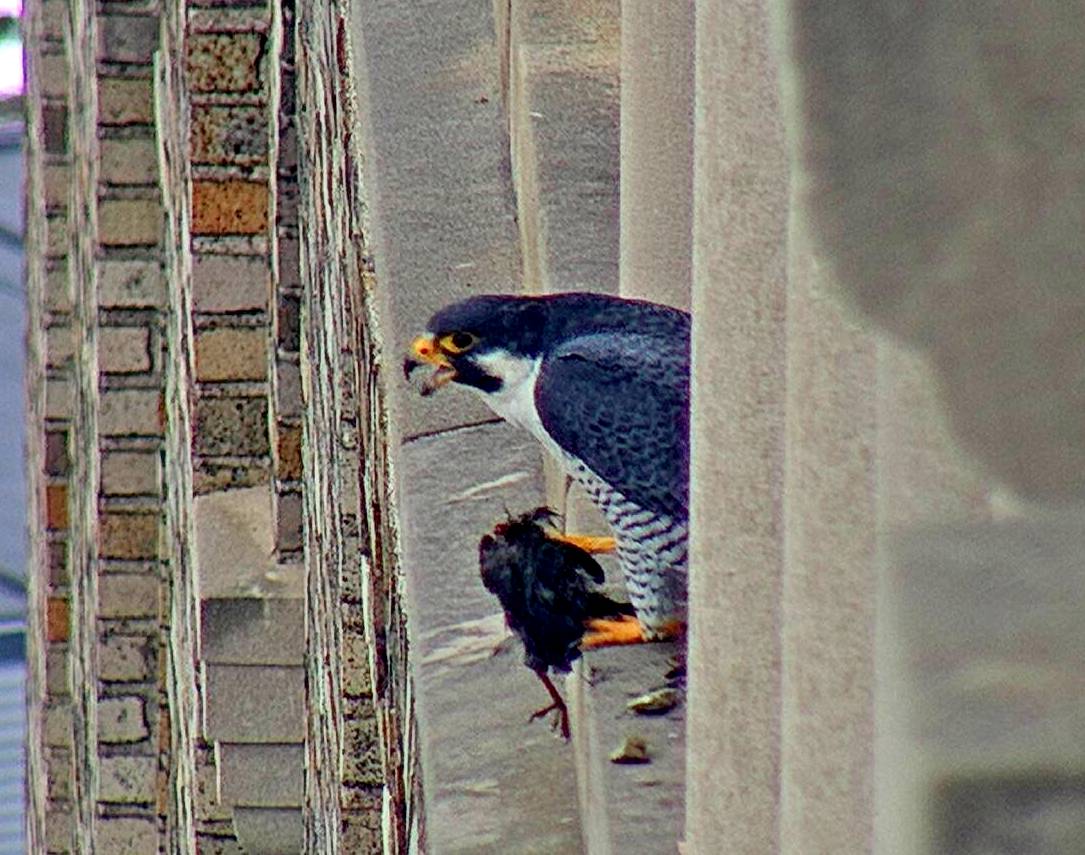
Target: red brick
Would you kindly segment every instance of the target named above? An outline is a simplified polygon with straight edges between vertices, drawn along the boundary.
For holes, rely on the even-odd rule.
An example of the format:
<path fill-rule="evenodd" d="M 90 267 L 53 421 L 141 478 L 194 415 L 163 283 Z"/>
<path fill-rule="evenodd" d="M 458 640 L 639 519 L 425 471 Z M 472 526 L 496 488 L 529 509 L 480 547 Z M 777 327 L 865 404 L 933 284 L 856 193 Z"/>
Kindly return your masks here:
<path fill-rule="evenodd" d="M 67 430 L 45 432 L 45 474 L 56 476 L 63 476 L 67 474 L 69 469 L 69 460 L 67 444 Z"/>
<path fill-rule="evenodd" d="M 68 204 L 68 199 L 71 180 L 71 169 L 65 164 L 45 164 L 43 171 L 44 199 L 47 210 L 52 211 L 66 211 Z"/>
<path fill-rule="evenodd" d="M 99 331 L 98 349 L 99 359 L 99 370 L 105 373 L 138 373 L 147 371 L 151 369 L 150 346 L 150 333 L 147 327 L 102 327 Z"/>
<path fill-rule="evenodd" d="M 136 246 L 157 245 L 162 235 L 162 207 L 156 199 L 108 199 L 100 201 L 98 209 L 98 236 L 101 243 L 107 246 Z"/>
<path fill-rule="evenodd" d="M 301 426 L 281 426 L 278 431 L 277 446 L 277 478 L 284 480 L 296 480 L 302 477 L 302 459 L 301 455 L 302 431 Z"/>
<path fill-rule="evenodd" d="M 193 258 L 192 275 L 194 310 L 201 312 L 220 312 L 262 310 L 267 309 L 270 290 L 270 271 L 268 260 L 262 256 L 235 256 L 195 254 Z"/>
<path fill-rule="evenodd" d="M 70 632 L 70 611 L 68 599 L 58 597 L 50 597 L 47 601 L 46 637 L 49 642 L 62 642 L 68 640 Z"/>
<path fill-rule="evenodd" d="M 159 391 L 152 389 L 113 389 L 102 393 L 99 416 L 99 429 L 103 436 L 136 435 L 157 436 L 162 434 L 164 425 L 163 410 L 163 396 Z"/>
<path fill-rule="evenodd" d="M 171 734 L 171 722 L 169 708 L 165 706 L 161 706 L 158 711 L 157 736 L 157 747 L 159 752 L 167 755 L 170 751 L 172 735 Z"/>
<path fill-rule="evenodd" d="M 48 104 L 42 107 L 42 133 L 45 151 L 50 154 L 63 154 L 67 152 L 68 146 L 68 112 L 66 107 L 62 105 Z"/>
<path fill-rule="evenodd" d="M 39 63 L 39 76 L 42 95 L 48 98 L 61 99 L 66 99 L 68 95 L 68 63 L 65 54 L 61 53 L 53 54 L 53 53 L 41 55 Z"/>
<path fill-rule="evenodd" d="M 264 455 L 269 453 L 268 428 L 268 406 L 266 398 L 202 398 L 196 403 L 193 436 L 194 450 L 197 454 L 212 455 Z"/>
<path fill-rule="evenodd" d="M 66 530 L 69 524 L 68 503 L 68 490 L 67 485 L 46 485 L 46 527 L 50 530 Z"/>
<path fill-rule="evenodd" d="M 221 165 L 259 165 L 267 159 L 269 138 L 267 109 L 263 107 L 245 106 L 208 106 L 194 105 L 192 109 L 190 137 L 190 156 L 194 162 Z"/>
<path fill-rule="evenodd" d="M 165 817 L 169 812 L 170 777 L 167 769 L 163 768 L 158 770 L 156 782 L 156 808 L 159 815 Z"/>
<path fill-rule="evenodd" d="M 48 543 L 47 547 L 49 574 L 49 582 L 51 586 L 56 587 L 69 585 L 70 577 L 68 563 L 68 549 L 66 541 L 56 541 Z"/>
<path fill-rule="evenodd" d="M 301 549 L 303 541 L 303 501 L 300 493 L 291 492 L 280 494 L 277 498 L 277 524 L 276 547 L 281 550 L 288 551 Z"/>
<path fill-rule="evenodd" d="M 193 181 L 192 200 L 192 233 L 196 235 L 252 235 L 264 233 L 268 227 L 268 189 L 266 183 L 240 180 L 223 181 Z"/>
<path fill-rule="evenodd" d="M 158 41 L 159 29 L 157 18 L 152 16 L 98 15 L 98 59 L 110 62 L 142 64 L 150 63 Z"/>
<path fill-rule="evenodd" d="M 107 184 L 126 185 L 154 184 L 158 176 L 158 153 L 154 141 L 149 138 L 135 138 L 133 139 L 101 139 L 99 150 L 99 179 Z"/>
<path fill-rule="evenodd" d="M 156 576 L 149 574 L 121 573 L 107 573 L 100 576 L 98 582 L 98 615 L 104 618 L 154 618 L 158 615 L 159 582 Z"/>

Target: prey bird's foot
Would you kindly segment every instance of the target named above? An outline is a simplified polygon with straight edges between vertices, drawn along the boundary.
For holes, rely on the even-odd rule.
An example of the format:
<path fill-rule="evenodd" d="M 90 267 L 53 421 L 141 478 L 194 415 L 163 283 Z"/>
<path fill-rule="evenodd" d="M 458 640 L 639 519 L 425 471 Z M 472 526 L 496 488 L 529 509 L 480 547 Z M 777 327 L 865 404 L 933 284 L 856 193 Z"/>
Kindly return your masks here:
<path fill-rule="evenodd" d="M 530 716 L 529 723 L 548 714 L 553 711 L 557 712 L 557 719 L 554 725 L 555 729 L 559 727 L 563 739 L 568 741 L 570 737 L 570 730 L 568 710 L 562 697 L 547 674 L 545 669 L 536 671 L 536 675 L 543 684 L 551 698 L 552 703 L 546 707 L 537 711 Z"/>
<path fill-rule="evenodd" d="M 550 535 L 551 539 L 570 544 L 577 547 L 590 554 L 604 554 L 613 553 L 616 549 L 616 539 L 611 536 L 577 535 L 576 534 L 557 533 Z"/>
<path fill-rule="evenodd" d="M 569 716 L 567 707 L 563 700 L 557 699 L 549 705 L 532 713 L 528 720 L 529 723 L 546 716 L 552 712 L 556 712 L 557 715 L 552 723 L 553 730 L 560 730 L 561 735 L 564 740 L 569 741 L 571 732 L 569 721 Z"/>

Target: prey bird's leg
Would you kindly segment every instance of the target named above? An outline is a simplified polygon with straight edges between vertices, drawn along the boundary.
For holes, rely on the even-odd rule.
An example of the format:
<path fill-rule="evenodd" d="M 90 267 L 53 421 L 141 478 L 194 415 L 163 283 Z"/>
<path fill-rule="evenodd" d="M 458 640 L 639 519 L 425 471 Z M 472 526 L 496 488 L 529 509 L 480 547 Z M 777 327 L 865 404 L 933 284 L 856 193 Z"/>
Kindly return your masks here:
<path fill-rule="evenodd" d="M 550 695 L 552 703 L 546 707 L 538 710 L 530 716 L 529 722 L 533 721 L 544 716 L 553 711 L 557 711 L 561 735 L 567 741 L 570 737 L 570 726 L 567 706 L 561 696 L 545 671 L 535 671 L 538 677 Z"/>

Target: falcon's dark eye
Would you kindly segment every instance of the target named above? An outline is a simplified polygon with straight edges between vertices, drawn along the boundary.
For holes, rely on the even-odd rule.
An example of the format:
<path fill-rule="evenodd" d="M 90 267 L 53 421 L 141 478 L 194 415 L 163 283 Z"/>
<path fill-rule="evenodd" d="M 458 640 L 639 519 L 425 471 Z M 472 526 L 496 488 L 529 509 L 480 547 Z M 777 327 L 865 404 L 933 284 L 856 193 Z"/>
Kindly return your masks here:
<path fill-rule="evenodd" d="M 476 336 L 470 333 L 458 331 L 444 336 L 440 340 L 440 345 L 442 349 L 451 354 L 459 354 L 465 352 L 476 344 L 478 340 Z"/>

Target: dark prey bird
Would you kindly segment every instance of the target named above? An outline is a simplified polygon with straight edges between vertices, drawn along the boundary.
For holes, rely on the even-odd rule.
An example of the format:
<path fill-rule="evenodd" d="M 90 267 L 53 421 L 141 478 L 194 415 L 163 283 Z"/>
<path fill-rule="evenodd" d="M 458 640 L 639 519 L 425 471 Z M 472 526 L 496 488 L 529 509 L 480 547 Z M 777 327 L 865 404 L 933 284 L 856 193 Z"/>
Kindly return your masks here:
<path fill-rule="evenodd" d="M 614 601 L 596 589 L 605 580 L 601 567 L 586 551 L 570 543 L 550 537 L 540 523 L 549 521 L 557 515 L 544 506 L 496 525 L 492 534 L 483 535 L 479 545 L 480 573 L 484 586 L 499 599 L 505 613 L 507 624 L 522 641 L 525 649 L 524 663 L 539 676 L 553 702 L 532 714 L 529 722 L 556 710 L 562 736 L 568 740 L 570 734 L 567 706 L 548 675 L 551 670 L 566 673 L 580 654 L 580 642 L 592 621 L 610 619 L 634 613 L 631 605 Z"/>

